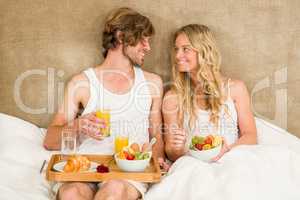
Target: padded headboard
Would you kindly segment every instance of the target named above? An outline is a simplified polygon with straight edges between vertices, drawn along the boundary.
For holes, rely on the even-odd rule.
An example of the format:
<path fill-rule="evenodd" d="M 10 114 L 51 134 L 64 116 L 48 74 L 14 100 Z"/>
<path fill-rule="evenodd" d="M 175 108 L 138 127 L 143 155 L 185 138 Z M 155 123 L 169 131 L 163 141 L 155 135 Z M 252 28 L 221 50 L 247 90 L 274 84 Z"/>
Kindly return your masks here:
<path fill-rule="evenodd" d="M 165 82 L 170 81 L 170 44 L 172 32 L 180 26 L 190 23 L 200 23 L 208 25 L 215 33 L 222 56 L 222 71 L 228 76 L 244 80 L 252 96 L 253 110 L 257 116 L 264 118 L 286 129 L 296 135 L 300 136 L 300 94 L 297 87 L 300 82 L 300 50 L 300 2 L 295 0 L 284 1 L 280 0 L 267 0 L 247 1 L 173 0 L 156 1 L 150 0 L 91 0 L 87 1 L 71 0 L 53 0 L 49 1 L 35 0 L 0 0 L 0 112 L 16 116 L 34 123 L 43 127 L 47 126 L 61 99 L 63 85 L 73 75 L 88 67 L 94 66 L 102 61 L 101 50 L 101 34 L 104 18 L 110 10 L 123 6 L 131 7 L 148 16 L 156 27 L 156 34 L 152 41 L 152 51 L 146 59 L 144 68 L 162 76 Z"/>

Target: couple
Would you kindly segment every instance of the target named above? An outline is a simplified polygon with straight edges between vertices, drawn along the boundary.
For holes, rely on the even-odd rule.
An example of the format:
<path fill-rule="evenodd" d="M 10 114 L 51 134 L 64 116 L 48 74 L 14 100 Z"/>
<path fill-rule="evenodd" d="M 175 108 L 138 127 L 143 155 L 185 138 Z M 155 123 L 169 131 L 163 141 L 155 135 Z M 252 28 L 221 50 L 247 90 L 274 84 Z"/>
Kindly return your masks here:
<path fill-rule="evenodd" d="M 187 149 L 187 144 L 192 135 L 197 132 L 204 133 L 216 133 L 216 131 L 224 137 L 222 152 L 213 160 L 221 159 L 222 155 L 235 146 L 241 144 L 256 144 L 256 130 L 253 116 L 250 110 L 249 96 L 246 87 L 241 81 L 227 79 L 220 74 L 220 56 L 216 46 L 214 37 L 211 32 L 206 26 L 194 24 L 182 27 L 175 33 L 172 52 L 172 59 L 173 87 L 163 96 L 163 83 L 159 76 L 145 71 L 140 68 L 144 61 L 144 57 L 150 50 L 150 39 L 154 34 L 154 27 L 148 18 L 129 8 L 120 8 L 109 15 L 105 23 L 102 40 L 104 61 L 101 65 L 88 69 L 72 78 L 67 85 L 63 103 L 48 129 L 44 142 L 45 149 L 56 150 L 60 148 L 61 131 L 65 128 L 74 128 L 80 139 L 80 145 L 89 148 L 99 148 L 98 152 L 104 154 L 113 153 L 113 144 L 112 137 L 102 139 L 99 127 L 105 127 L 105 122 L 96 118 L 95 111 L 100 108 L 109 108 L 111 112 L 111 124 L 112 134 L 124 131 L 128 126 L 134 127 L 138 132 L 134 139 L 140 143 L 149 142 L 149 138 L 155 137 L 157 141 L 153 148 L 153 155 L 160 159 L 160 164 L 165 168 L 169 167 L 164 161 L 166 152 L 168 158 L 173 161 L 184 155 Z M 134 199 L 143 198 L 148 188 L 147 184 L 137 182 L 129 180 L 112 180 L 99 184 L 73 182 L 75 183 L 56 184 L 57 199 Z M 162 122 L 161 109 L 163 113 L 165 131 L 164 139 L 162 135 Z M 78 117 L 80 105 L 84 107 L 82 114 Z"/>

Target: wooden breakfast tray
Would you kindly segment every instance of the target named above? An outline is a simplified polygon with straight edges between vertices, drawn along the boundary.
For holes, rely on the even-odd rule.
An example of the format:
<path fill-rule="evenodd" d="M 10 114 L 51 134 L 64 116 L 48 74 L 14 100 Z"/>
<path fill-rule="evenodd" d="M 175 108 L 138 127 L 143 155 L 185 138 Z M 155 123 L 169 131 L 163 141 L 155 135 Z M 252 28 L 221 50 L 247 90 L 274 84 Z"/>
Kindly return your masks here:
<path fill-rule="evenodd" d="M 156 159 L 151 158 L 150 165 L 146 168 L 144 172 L 125 172 L 120 170 L 117 166 L 112 155 L 82 155 L 87 157 L 90 161 L 95 162 L 100 164 L 104 164 L 109 167 L 109 173 L 87 172 L 79 172 L 71 173 L 59 172 L 53 169 L 54 164 L 67 159 L 65 156 L 63 160 L 61 154 L 56 154 L 51 157 L 48 165 L 46 175 L 46 179 L 49 181 L 67 182 L 68 181 L 92 182 L 98 182 L 105 181 L 113 179 L 126 179 L 135 181 L 152 183 L 153 182 L 159 182 L 161 177 L 161 173 L 159 165 Z"/>

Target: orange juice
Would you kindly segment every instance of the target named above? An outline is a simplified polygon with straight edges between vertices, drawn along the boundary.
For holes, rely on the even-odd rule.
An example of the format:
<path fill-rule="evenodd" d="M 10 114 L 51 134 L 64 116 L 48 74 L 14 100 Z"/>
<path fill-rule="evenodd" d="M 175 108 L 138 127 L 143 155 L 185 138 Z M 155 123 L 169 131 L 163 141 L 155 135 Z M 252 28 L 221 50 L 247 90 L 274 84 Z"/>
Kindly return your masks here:
<path fill-rule="evenodd" d="M 120 152 L 123 148 L 124 147 L 128 146 L 128 137 L 122 136 L 116 136 L 115 141 L 115 153 L 116 153 Z"/>
<path fill-rule="evenodd" d="M 107 137 L 110 136 L 110 111 L 108 110 L 98 110 L 100 111 L 96 111 L 96 117 L 105 121 L 105 123 L 106 127 L 104 128 L 100 128 L 100 132 L 104 135 L 103 136 Z"/>

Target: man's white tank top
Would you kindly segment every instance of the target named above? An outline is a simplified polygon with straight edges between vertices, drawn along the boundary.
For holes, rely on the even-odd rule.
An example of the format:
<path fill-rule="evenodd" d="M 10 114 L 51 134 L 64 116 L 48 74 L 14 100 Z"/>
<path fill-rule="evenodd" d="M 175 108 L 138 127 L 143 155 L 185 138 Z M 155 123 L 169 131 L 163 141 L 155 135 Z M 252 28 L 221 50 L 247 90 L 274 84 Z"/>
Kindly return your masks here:
<path fill-rule="evenodd" d="M 151 94 L 142 70 L 138 67 L 134 67 L 134 83 L 129 92 L 122 94 L 116 94 L 106 89 L 101 81 L 97 77 L 93 68 L 90 68 L 84 71 L 85 74 L 89 81 L 90 91 L 90 97 L 86 106 L 82 114 L 83 115 L 103 109 L 110 109 L 111 121 L 110 125 L 111 131 L 111 135 L 100 141 L 84 136 L 80 137 L 81 144 L 79 148 L 80 153 L 114 154 L 114 136 L 118 133 L 124 133 L 129 135 L 129 143 L 134 142 L 141 144 L 145 142 L 149 142 L 149 135 L 148 131 L 149 125 L 149 117 L 152 101 Z M 123 73 L 118 71 L 109 71 L 109 73 Z"/>
<path fill-rule="evenodd" d="M 228 97 L 224 103 L 221 107 L 219 114 L 219 119 L 218 126 L 215 126 L 211 121 L 210 123 L 210 118 L 211 112 L 206 110 L 199 109 L 197 113 L 197 117 L 194 128 L 190 129 L 188 125 L 188 120 L 189 118 L 187 114 L 185 115 L 184 120 L 184 129 L 187 130 L 188 137 L 185 148 L 188 149 L 192 136 L 197 135 L 203 135 L 203 136 L 211 134 L 217 134 L 223 136 L 228 144 L 234 143 L 238 138 L 238 118 L 236 109 L 233 101 L 230 95 L 230 88 L 229 86 L 230 82 L 230 78 L 227 83 L 227 93 Z"/>

